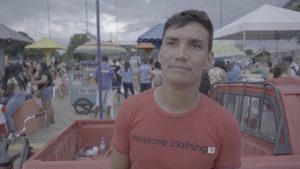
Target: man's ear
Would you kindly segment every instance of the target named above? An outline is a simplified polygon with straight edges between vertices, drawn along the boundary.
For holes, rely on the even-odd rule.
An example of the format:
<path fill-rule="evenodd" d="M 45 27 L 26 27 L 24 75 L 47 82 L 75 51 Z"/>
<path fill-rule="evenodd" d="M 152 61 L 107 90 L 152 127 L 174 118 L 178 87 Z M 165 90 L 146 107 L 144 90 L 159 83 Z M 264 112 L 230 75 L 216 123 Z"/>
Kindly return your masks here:
<path fill-rule="evenodd" d="M 161 60 L 161 50 L 159 50 L 158 53 L 158 62 L 161 63 L 162 63 Z"/>
<path fill-rule="evenodd" d="M 211 68 L 214 64 L 214 53 L 213 52 L 209 52 L 207 66 L 206 64 L 206 68 Z"/>

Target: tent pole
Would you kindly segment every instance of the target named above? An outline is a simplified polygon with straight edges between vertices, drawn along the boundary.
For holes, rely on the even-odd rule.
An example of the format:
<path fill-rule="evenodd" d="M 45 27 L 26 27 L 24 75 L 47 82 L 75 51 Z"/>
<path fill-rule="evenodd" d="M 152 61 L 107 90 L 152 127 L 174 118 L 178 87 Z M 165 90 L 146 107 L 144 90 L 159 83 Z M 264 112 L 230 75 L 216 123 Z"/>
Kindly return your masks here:
<path fill-rule="evenodd" d="M 275 55 L 277 59 L 278 53 L 278 39 L 276 39 L 276 54 Z"/>
<path fill-rule="evenodd" d="M 1 40 L 0 43 L 0 69 L 3 70 L 4 70 L 5 66 L 5 61 L 4 57 L 5 59 L 4 52 L 4 41 Z"/>
<path fill-rule="evenodd" d="M 242 51 L 245 52 L 245 46 L 246 34 L 244 29 L 243 34 L 243 44 Z"/>

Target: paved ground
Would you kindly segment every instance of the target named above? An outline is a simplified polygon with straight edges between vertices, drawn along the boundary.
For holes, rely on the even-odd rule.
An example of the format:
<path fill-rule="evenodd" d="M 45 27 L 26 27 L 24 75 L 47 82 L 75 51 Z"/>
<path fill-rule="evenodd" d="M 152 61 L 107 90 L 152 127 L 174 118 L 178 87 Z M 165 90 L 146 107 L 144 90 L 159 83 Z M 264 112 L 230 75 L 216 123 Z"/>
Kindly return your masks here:
<path fill-rule="evenodd" d="M 53 99 L 52 103 L 55 113 L 55 123 L 49 126 L 50 127 L 41 128 L 37 131 L 29 135 L 30 145 L 36 149 L 39 149 L 54 137 L 60 133 L 63 129 L 72 123 L 76 120 L 83 119 L 94 119 L 95 117 L 94 113 L 91 113 L 87 115 L 82 115 L 75 113 L 74 109 L 70 104 L 68 96 L 66 96 L 66 97 L 62 99 L 56 98 Z M 12 153 L 17 152 L 22 149 L 22 142 L 20 138 L 19 140 L 15 140 L 10 146 L 10 150 Z M 113 110 L 113 114 L 114 118 L 115 116 L 120 104 L 117 103 L 117 100 L 115 95 L 114 102 Z M 121 100 L 123 100 L 122 97 Z"/>

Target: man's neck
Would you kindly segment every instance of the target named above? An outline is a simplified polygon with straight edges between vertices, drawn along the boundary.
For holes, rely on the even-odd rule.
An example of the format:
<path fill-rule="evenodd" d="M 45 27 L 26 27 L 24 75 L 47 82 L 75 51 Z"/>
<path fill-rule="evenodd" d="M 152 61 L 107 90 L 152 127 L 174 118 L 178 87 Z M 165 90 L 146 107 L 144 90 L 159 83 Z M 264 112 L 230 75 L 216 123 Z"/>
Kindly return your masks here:
<path fill-rule="evenodd" d="M 176 87 L 170 87 L 162 86 L 157 88 L 156 88 L 154 92 L 154 98 L 156 102 L 159 106 L 162 109 L 167 112 L 177 114 L 183 113 L 195 107 L 199 102 L 200 98 L 200 94 L 198 90 L 198 88 L 193 87 L 189 87 L 178 90 Z"/>

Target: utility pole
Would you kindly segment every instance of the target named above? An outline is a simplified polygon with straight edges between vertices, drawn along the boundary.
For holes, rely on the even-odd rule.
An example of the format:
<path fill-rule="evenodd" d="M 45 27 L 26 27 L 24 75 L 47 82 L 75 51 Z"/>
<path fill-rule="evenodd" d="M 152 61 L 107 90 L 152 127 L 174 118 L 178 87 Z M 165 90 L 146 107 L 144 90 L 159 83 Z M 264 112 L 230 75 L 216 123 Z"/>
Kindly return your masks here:
<path fill-rule="evenodd" d="M 99 4 L 100 6 L 99 0 L 96 0 L 96 8 L 97 30 L 97 50 L 98 68 L 98 72 L 97 76 L 98 82 L 97 81 L 98 86 L 99 96 L 99 114 L 98 118 L 103 119 L 103 112 L 102 95 L 102 89 L 101 84 L 102 80 L 101 69 L 102 58 L 101 56 L 100 39 L 100 9 Z"/>
<path fill-rule="evenodd" d="M 220 28 L 222 28 L 222 0 L 220 0 Z"/>
<path fill-rule="evenodd" d="M 47 4 L 48 18 L 48 35 L 50 39 L 51 37 L 51 33 L 50 20 L 51 22 L 50 17 L 50 13 L 49 0 L 47 0 Z"/>
<path fill-rule="evenodd" d="M 115 8 L 116 15 L 115 13 L 116 17 L 115 15 L 116 18 L 115 23 L 116 21 L 115 27 L 116 25 L 115 30 L 116 28 L 115 33 L 116 35 L 115 34 L 116 38 L 115 36 L 115 42 L 117 45 L 118 39 L 118 0 L 115 0 L 115 6 L 116 10 Z"/>
<path fill-rule="evenodd" d="M 37 32 L 37 24 L 36 17 L 34 17 L 34 31 L 35 37 L 36 39 L 38 35 Z"/>
<path fill-rule="evenodd" d="M 85 0 L 85 10 L 86 24 L 86 34 L 88 34 L 88 25 L 87 12 L 87 0 Z"/>

